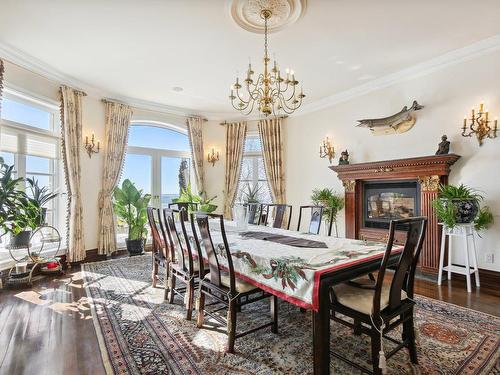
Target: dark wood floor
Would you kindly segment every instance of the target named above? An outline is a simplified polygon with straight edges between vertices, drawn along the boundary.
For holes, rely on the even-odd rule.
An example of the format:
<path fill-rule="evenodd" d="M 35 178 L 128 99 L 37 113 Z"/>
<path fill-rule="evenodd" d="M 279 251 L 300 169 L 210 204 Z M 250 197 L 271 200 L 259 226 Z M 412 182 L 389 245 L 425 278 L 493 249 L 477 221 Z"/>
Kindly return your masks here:
<path fill-rule="evenodd" d="M 35 374 L 39 375 L 80 374 L 100 375 L 105 373 L 102 363 L 88 303 L 79 271 L 74 268 L 72 273 L 60 278 L 44 278 L 36 282 L 31 290 L 25 289 L 5 289 L 0 292 L 0 374 Z M 467 295 L 465 288 L 465 281 L 451 280 L 439 288 L 434 281 L 416 280 L 416 293 L 426 296 L 488 313 L 494 315 L 500 316 L 500 291 L 484 288 L 478 289 Z"/>

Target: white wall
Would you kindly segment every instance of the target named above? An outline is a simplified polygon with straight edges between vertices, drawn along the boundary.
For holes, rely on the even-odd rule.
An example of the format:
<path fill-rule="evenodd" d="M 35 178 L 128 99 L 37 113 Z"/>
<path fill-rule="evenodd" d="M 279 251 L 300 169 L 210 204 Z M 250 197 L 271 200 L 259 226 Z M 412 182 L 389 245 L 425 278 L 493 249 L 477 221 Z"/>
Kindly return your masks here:
<path fill-rule="evenodd" d="M 500 51 L 486 56 L 451 66 L 445 69 L 382 89 L 314 113 L 290 117 L 287 121 L 287 141 L 286 174 L 288 203 L 295 206 L 307 203 L 312 189 L 318 187 L 332 187 L 342 193 L 343 188 L 335 173 L 328 168 L 328 160 L 319 158 L 319 144 L 326 135 L 332 136 L 337 153 L 334 164 L 337 164 L 341 149 L 348 149 L 352 163 L 431 155 L 435 153 L 441 136 L 446 133 L 451 143 L 451 151 L 463 157 L 451 168 L 450 184 L 465 183 L 483 192 L 486 198 L 486 204 L 490 206 L 495 215 L 496 222 L 492 228 L 483 234 L 479 242 L 479 264 L 481 268 L 500 271 L 500 139 L 486 140 L 481 148 L 475 138 L 465 138 L 460 135 L 464 115 L 470 113 L 470 109 L 483 99 L 493 118 L 500 115 L 500 70 Z M 370 134 L 370 130 L 355 127 L 358 119 L 383 117 L 397 112 L 405 105 L 410 106 L 414 98 L 426 108 L 416 113 L 417 121 L 413 129 L 403 134 L 377 137 Z M 495 264 L 485 264 L 485 253 L 495 253 Z M 339 230 L 344 233 L 343 212 Z M 461 261 L 461 257 L 456 257 L 454 261 Z M 454 249 L 462 249 L 461 244 Z"/>
<path fill-rule="evenodd" d="M 103 161 L 103 151 L 89 158 L 82 148 L 81 157 L 81 170 L 82 174 L 81 189 L 84 213 L 83 212 L 85 244 L 87 250 L 97 248 L 98 214 L 98 196 L 101 188 Z M 6 61 L 4 78 L 6 87 L 10 86 L 22 90 L 28 94 L 45 98 L 58 102 L 60 83 L 52 81 Z M 83 125 L 83 137 L 95 133 L 96 139 L 104 143 L 104 105 L 101 101 L 101 97 L 85 96 L 82 103 L 83 107 L 82 119 Z M 186 131 L 186 117 L 139 109 L 133 109 L 132 121 L 149 121 L 173 125 L 181 131 Z"/>

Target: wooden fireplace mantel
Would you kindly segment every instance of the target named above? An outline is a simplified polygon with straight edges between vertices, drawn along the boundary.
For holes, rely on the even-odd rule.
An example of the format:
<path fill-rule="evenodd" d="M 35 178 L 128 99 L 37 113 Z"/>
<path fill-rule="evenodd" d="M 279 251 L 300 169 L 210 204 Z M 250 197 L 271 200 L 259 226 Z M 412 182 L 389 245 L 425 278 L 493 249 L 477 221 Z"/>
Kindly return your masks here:
<path fill-rule="evenodd" d="M 438 269 L 439 255 L 440 233 L 438 222 L 432 207 L 432 202 L 437 196 L 439 184 L 447 184 L 451 167 L 461 156 L 454 154 L 436 155 L 403 159 L 380 161 L 343 165 L 333 166 L 329 168 L 336 172 L 343 183 L 345 190 L 345 207 L 346 237 L 360 239 L 383 240 L 387 234 L 386 229 L 363 228 L 363 185 L 365 181 L 382 180 L 392 181 L 397 180 L 414 180 L 419 183 L 420 191 L 420 215 L 428 217 L 427 232 L 420 259 L 420 267 L 422 272 L 436 274 Z M 399 233 L 395 235 L 397 241 L 404 242 L 403 234 Z"/>

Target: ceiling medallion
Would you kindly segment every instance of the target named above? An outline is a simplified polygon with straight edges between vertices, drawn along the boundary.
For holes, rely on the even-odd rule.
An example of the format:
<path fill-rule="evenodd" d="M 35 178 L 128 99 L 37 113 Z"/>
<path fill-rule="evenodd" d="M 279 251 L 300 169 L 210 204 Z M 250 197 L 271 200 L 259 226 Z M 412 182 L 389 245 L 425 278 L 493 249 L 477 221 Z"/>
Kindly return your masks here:
<path fill-rule="evenodd" d="M 273 16 L 271 9 L 262 8 L 260 14 L 264 22 L 264 45 L 263 72 L 255 76 L 250 62 L 249 64 L 246 77 L 241 84 L 237 76 L 236 81 L 231 87 L 229 97 L 233 107 L 245 115 L 251 114 L 256 104 L 259 113 L 267 117 L 272 114 L 276 116 L 283 114 L 290 114 L 300 107 L 305 96 L 301 87 L 300 92 L 296 89 L 299 81 L 295 79 L 294 71 L 287 68 L 283 77 L 275 59 L 272 68 L 270 66 L 270 60 L 268 52 L 268 22 Z"/>
<path fill-rule="evenodd" d="M 264 21 L 261 16 L 262 9 L 268 9 L 272 14 L 268 21 L 268 33 L 272 33 L 278 31 L 295 22 L 302 16 L 306 8 L 306 0 L 233 0 L 228 2 L 230 15 L 237 25 L 248 31 L 256 33 L 264 33 Z"/>

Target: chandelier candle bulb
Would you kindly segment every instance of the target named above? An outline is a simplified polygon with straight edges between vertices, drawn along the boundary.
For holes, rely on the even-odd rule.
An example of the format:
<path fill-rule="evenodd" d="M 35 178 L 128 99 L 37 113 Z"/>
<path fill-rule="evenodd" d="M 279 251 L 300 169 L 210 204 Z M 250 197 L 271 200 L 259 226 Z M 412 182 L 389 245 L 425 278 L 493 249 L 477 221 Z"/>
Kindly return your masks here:
<path fill-rule="evenodd" d="M 484 103 L 480 103 L 480 110 L 479 111 L 480 113 L 483 112 Z"/>

